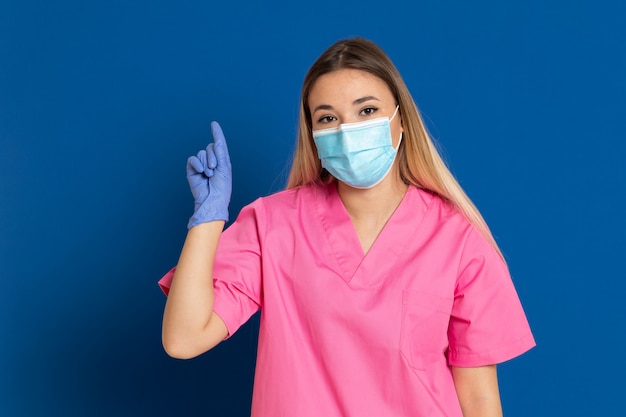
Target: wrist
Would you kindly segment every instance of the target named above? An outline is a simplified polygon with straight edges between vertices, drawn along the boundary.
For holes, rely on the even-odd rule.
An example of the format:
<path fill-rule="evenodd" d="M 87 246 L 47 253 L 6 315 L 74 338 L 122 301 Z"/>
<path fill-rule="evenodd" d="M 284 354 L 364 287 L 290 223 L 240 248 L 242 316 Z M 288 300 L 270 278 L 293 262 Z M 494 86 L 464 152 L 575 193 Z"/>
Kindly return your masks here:
<path fill-rule="evenodd" d="M 228 208 L 216 210 L 214 207 L 199 207 L 190 218 L 187 225 L 188 229 L 190 229 L 195 226 L 202 224 L 216 221 L 227 222 L 229 218 Z"/>

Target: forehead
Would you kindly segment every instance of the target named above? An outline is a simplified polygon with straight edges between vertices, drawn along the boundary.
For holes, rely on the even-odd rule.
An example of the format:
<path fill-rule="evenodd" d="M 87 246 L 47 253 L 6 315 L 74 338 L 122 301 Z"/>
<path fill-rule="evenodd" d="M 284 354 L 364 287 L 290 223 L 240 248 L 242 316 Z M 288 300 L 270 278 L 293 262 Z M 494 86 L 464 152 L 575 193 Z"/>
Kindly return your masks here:
<path fill-rule="evenodd" d="M 323 104 L 346 100 L 351 102 L 356 99 L 366 96 L 374 96 L 381 100 L 393 100 L 392 94 L 386 83 L 379 78 L 367 72 L 354 69 L 342 69 L 322 75 L 318 78 L 312 86 L 309 95 L 308 103 L 312 108 L 316 105 Z"/>

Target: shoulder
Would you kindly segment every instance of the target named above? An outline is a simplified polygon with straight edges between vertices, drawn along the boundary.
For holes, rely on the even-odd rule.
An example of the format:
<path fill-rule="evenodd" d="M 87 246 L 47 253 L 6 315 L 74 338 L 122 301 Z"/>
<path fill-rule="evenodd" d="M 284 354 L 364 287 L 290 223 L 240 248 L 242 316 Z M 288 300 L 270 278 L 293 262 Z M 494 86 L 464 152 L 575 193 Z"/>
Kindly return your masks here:
<path fill-rule="evenodd" d="M 270 235 L 289 236 L 283 232 L 289 230 L 300 230 L 303 224 L 312 224 L 313 213 L 317 211 L 317 203 L 323 194 L 323 186 L 315 185 L 308 185 L 296 188 L 280 191 L 266 196 L 260 197 L 243 207 L 235 220 L 225 231 L 225 236 L 244 234 L 260 241 L 266 241 Z"/>
<path fill-rule="evenodd" d="M 501 257 L 491 241 L 474 225 L 467 218 L 456 205 L 433 193 L 426 190 L 415 188 L 416 193 L 427 209 L 424 218 L 420 226 L 422 230 L 430 232 L 435 236 L 441 237 L 440 242 L 445 242 L 461 256 L 461 260 L 469 261 L 476 257 L 483 257 L 491 259 L 495 262 L 502 262 Z"/>
<path fill-rule="evenodd" d="M 459 209 L 454 204 L 435 193 L 421 188 L 413 187 L 411 191 L 414 195 L 413 200 L 417 206 L 421 206 L 425 212 L 425 220 L 428 225 L 436 230 L 446 231 L 448 233 L 453 232 L 457 234 L 467 235 L 473 229 L 472 225 Z"/>
<path fill-rule="evenodd" d="M 311 212 L 320 200 L 326 197 L 326 193 L 325 185 L 311 184 L 281 191 L 265 196 L 260 197 L 247 205 L 242 209 L 238 217 L 254 216 L 259 221 L 265 223 L 277 221 L 284 221 L 294 216 L 298 216 L 305 212 Z"/>
<path fill-rule="evenodd" d="M 267 196 L 261 197 L 251 204 L 258 205 L 262 205 L 266 210 L 275 211 L 287 211 L 301 208 L 303 205 L 312 204 L 322 198 L 326 193 L 326 185 L 310 184 L 291 189 L 283 190 Z"/>

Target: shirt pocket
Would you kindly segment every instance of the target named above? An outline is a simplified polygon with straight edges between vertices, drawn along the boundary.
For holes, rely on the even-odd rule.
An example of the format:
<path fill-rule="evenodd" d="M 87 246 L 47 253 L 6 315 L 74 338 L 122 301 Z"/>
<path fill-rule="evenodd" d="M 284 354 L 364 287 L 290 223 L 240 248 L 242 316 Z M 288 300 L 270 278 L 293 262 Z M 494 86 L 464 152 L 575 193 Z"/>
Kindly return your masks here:
<path fill-rule="evenodd" d="M 402 294 L 402 309 L 400 343 L 400 351 L 411 367 L 420 370 L 424 370 L 431 364 L 445 359 L 446 352 L 448 348 L 448 340 L 447 333 L 453 299 L 417 290 L 404 290 Z"/>

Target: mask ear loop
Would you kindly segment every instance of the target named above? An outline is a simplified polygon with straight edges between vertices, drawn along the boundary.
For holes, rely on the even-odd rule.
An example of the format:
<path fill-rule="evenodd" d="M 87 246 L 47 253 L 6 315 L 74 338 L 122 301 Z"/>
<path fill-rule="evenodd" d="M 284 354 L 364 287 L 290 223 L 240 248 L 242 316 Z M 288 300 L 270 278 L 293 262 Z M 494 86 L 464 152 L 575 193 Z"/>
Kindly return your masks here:
<path fill-rule="evenodd" d="M 398 151 L 403 138 L 403 132 L 401 132 L 399 140 L 397 146 L 394 148 L 396 152 Z M 399 105 L 397 105 L 395 110 L 392 116 L 389 120 L 390 123 L 393 119 L 394 119 L 397 114 L 399 109 Z"/>
<path fill-rule="evenodd" d="M 399 105 L 397 105 L 394 112 L 392 116 L 389 120 L 390 123 L 393 119 L 394 119 L 397 114 L 399 109 Z"/>
<path fill-rule="evenodd" d="M 403 136 L 403 132 L 401 132 L 399 140 L 397 146 L 395 148 L 396 153 L 398 152 L 400 145 L 402 142 Z"/>

